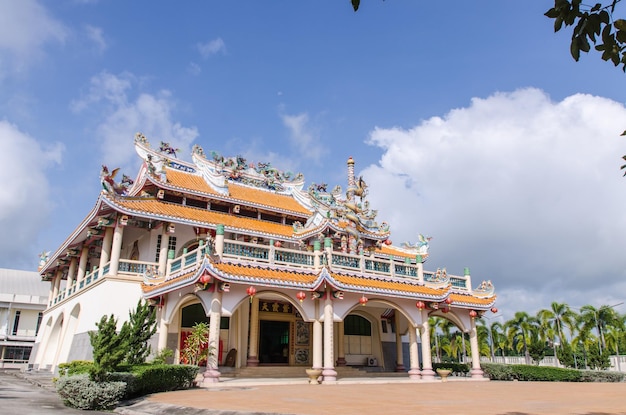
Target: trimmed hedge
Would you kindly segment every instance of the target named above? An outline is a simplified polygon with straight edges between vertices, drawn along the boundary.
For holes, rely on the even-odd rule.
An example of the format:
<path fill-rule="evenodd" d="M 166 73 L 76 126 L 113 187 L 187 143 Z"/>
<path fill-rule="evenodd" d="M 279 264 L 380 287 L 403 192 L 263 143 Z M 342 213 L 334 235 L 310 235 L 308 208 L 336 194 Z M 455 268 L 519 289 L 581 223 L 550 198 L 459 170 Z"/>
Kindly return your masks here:
<path fill-rule="evenodd" d="M 128 399 L 153 393 L 185 389 L 192 387 L 199 368 L 191 365 L 171 365 L 164 364 L 160 365 L 149 365 L 131 366 L 131 373 L 125 372 L 118 372 L 109 374 L 107 380 L 112 381 L 120 381 L 125 382 L 127 386 L 124 398 Z"/>
<path fill-rule="evenodd" d="M 153 393 L 184 389 L 192 387 L 199 369 L 197 366 L 185 365 L 147 364 L 133 366 L 125 365 L 120 368 L 126 372 L 116 372 L 107 374 L 103 382 L 94 382 L 89 379 L 88 374 L 94 362 L 84 361 L 75 361 L 59 365 L 59 372 L 61 376 L 56 382 L 56 388 L 65 405 L 80 409 L 109 409 L 113 407 L 122 399 L 129 399 Z"/>
<path fill-rule="evenodd" d="M 522 365 L 509 365 L 490 363 L 482 363 L 481 366 L 485 374 L 492 380 L 501 380 L 508 381 L 512 380 L 527 381 L 546 381 L 569 382 L 619 382 L 623 381 L 625 374 L 620 372 L 612 372 L 570 369 L 544 366 Z"/>

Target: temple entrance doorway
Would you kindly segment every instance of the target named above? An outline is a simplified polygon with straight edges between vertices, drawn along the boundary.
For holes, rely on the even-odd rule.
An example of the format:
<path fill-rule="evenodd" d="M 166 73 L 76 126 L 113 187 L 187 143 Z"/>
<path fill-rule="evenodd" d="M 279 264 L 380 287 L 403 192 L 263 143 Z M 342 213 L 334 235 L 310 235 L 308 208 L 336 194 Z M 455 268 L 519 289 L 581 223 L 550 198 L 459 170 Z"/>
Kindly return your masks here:
<path fill-rule="evenodd" d="M 259 364 L 289 364 L 290 338 L 290 321 L 281 321 L 261 320 L 259 326 Z"/>

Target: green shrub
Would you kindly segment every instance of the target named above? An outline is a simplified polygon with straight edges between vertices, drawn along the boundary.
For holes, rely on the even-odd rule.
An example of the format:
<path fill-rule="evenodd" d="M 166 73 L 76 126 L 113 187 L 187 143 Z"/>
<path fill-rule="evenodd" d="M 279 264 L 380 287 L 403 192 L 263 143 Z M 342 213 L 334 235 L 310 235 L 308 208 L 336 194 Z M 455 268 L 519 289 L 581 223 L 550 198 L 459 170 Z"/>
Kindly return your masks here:
<path fill-rule="evenodd" d="M 191 388 L 199 369 L 197 366 L 185 365 L 148 365 L 144 366 L 134 367 L 133 373 L 135 377 L 133 385 L 135 396 L 140 396 L 152 393 Z"/>
<path fill-rule="evenodd" d="M 122 399 L 126 400 L 141 396 L 138 392 L 137 387 L 136 374 L 129 372 L 113 372 L 106 375 L 106 382 L 122 382 L 126 384 L 126 385 Z"/>
<path fill-rule="evenodd" d="M 569 369 L 546 366 L 516 365 L 510 365 L 490 363 L 482 363 L 481 366 L 485 374 L 492 380 L 544 381 L 573 382 L 620 382 L 624 380 L 626 374 L 619 372 L 596 371 Z"/>
<path fill-rule="evenodd" d="M 546 367 L 523 365 L 511 365 L 516 379 L 522 381 L 546 381 L 569 382 L 578 382 L 582 381 L 582 375 L 580 371 L 573 369 L 569 369 L 554 367 Z"/>
<path fill-rule="evenodd" d="M 68 363 L 62 363 L 58 365 L 59 373 L 60 376 L 71 376 L 81 374 L 86 374 L 90 371 L 93 366 L 93 362 L 91 361 L 76 360 Z"/>
<path fill-rule="evenodd" d="M 63 377 L 58 380 L 56 384 L 57 391 L 65 405 L 78 409 L 89 410 L 108 410 L 114 408 L 123 396 L 126 388 L 126 383 L 122 382 L 92 382 L 86 374 L 73 376 Z"/>
<path fill-rule="evenodd" d="M 582 370 L 582 381 L 587 382 L 622 382 L 626 375 L 625 373 L 621 372 L 595 371 L 591 370 Z"/>
<path fill-rule="evenodd" d="M 498 364 L 494 363 L 481 363 L 481 367 L 483 370 L 484 374 L 488 376 L 492 380 L 496 380 L 507 381 L 515 379 L 512 367 L 511 365 Z"/>

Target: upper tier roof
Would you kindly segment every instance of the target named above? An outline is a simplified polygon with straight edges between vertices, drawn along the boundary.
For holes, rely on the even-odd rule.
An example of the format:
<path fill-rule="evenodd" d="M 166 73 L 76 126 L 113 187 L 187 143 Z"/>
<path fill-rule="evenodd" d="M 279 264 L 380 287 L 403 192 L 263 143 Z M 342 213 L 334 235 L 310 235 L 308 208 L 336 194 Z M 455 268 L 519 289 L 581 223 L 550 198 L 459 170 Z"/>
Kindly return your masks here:
<path fill-rule="evenodd" d="M 223 195 L 207 184 L 203 177 L 195 173 L 184 172 L 170 168 L 165 168 L 166 184 L 184 190 L 204 194 L 209 197 L 224 200 L 266 208 L 270 210 L 288 211 L 307 216 L 311 214 L 311 211 L 298 202 L 290 195 L 281 194 L 267 190 L 257 189 L 232 182 L 227 182 L 228 195 Z"/>

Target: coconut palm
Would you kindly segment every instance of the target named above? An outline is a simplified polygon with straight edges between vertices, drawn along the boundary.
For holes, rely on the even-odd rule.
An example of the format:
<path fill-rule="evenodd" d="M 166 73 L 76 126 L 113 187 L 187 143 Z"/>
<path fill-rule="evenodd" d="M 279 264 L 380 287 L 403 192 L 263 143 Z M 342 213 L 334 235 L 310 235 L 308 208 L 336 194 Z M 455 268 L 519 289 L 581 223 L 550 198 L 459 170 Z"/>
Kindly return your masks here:
<path fill-rule="evenodd" d="M 489 355 L 492 361 L 494 360 L 497 350 L 500 349 L 502 354 L 506 343 L 506 337 L 503 332 L 504 331 L 503 326 L 500 322 L 494 321 L 488 326 L 486 325 L 486 321 L 482 319 L 478 320 L 480 325 L 476 328 L 484 327 L 486 331 L 489 350 Z"/>
<path fill-rule="evenodd" d="M 478 343 L 479 355 L 488 357 L 492 355 L 492 350 L 490 338 L 489 328 L 485 326 L 484 321 L 480 318 L 479 323 L 476 327 L 477 333 L 477 339 Z"/>
<path fill-rule="evenodd" d="M 590 332 L 591 328 L 595 329 L 598 336 L 600 351 L 606 349 L 606 345 L 605 334 L 607 330 L 607 327 L 611 326 L 617 323 L 618 319 L 618 314 L 611 306 L 603 305 L 597 309 L 589 304 L 581 307 L 580 319 L 582 322 L 582 329 Z"/>
<path fill-rule="evenodd" d="M 519 353 L 523 350 L 525 358 L 526 364 L 530 364 L 530 357 L 528 347 L 531 337 L 532 331 L 539 331 L 539 325 L 536 318 L 529 316 L 529 314 L 525 312 L 520 311 L 515 313 L 514 318 L 505 323 L 505 327 L 508 341 L 512 348 L 516 349 Z"/>
<path fill-rule="evenodd" d="M 621 372 L 620 358 L 619 360 L 620 352 L 620 346 L 623 351 L 623 346 L 626 342 L 626 315 L 618 315 L 616 319 L 612 325 L 608 327 L 606 334 L 606 341 L 608 350 L 614 350 L 617 357 L 617 370 Z"/>
<path fill-rule="evenodd" d="M 550 309 L 543 309 L 538 312 L 537 316 L 545 329 L 551 331 L 555 331 L 559 339 L 559 344 L 564 344 L 567 340 L 564 329 L 568 328 L 571 334 L 572 333 L 576 316 L 576 314 L 570 309 L 569 305 L 564 303 L 552 302 Z M 554 336 L 550 336 L 549 340 L 551 344 L 554 344 Z"/>

